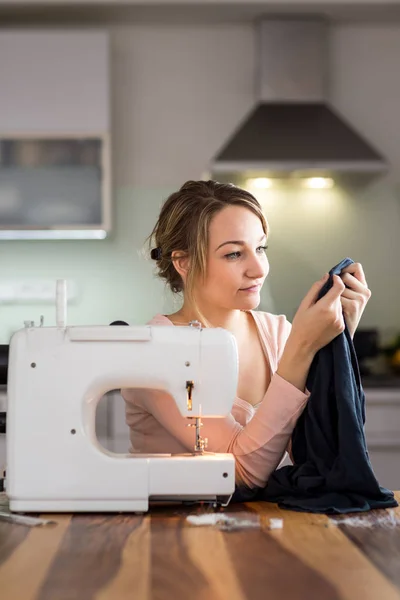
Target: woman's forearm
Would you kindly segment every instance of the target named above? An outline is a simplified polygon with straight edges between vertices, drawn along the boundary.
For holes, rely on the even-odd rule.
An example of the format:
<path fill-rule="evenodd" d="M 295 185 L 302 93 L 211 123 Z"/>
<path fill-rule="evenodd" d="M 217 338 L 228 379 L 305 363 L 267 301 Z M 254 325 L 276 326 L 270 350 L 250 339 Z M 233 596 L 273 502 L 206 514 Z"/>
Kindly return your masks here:
<path fill-rule="evenodd" d="M 315 353 L 311 348 L 304 344 L 299 344 L 294 338 L 288 337 L 278 368 L 277 373 L 284 379 L 303 392 L 305 391 L 306 382 L 309 370 L 314 357 Z"/>

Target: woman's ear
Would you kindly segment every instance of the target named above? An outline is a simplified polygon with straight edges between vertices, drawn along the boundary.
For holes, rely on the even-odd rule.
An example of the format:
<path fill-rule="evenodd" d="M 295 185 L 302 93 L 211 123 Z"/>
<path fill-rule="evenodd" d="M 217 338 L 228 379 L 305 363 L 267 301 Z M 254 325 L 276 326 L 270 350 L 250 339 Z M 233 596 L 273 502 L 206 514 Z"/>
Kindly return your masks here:
<path fill-rule="evenodd" d="M 189 267 L 189 263 L 190 263 L 188 254 L 184 252 L 180 251 L 173 251 L 171 255 L 172 261 L 175 268 L 178 273 L 181 277 L 185 284 Z"/>

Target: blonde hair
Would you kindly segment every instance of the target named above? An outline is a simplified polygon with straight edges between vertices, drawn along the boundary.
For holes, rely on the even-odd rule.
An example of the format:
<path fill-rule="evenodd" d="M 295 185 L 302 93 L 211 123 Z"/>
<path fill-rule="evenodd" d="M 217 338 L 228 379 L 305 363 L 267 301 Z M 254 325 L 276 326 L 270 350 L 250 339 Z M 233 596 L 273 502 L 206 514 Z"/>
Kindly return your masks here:
<path fill-rule="evenodd" d="M 220 183 L 212 180 L 206 181 L 194 181 L 190 180 L 183 184 L 181 188 L 169 196 L 162 207 L 157 221 L 148 239 L 151 250 L 151 257 L 157 262 L 158 276 L 166 281 L 173 293 L 183 292 L 190 303 L 194 308 L 204 325 L 208 324 L 198 309 L 194 293 L 194 287 L 196 280 L 206 278 L 207 253 L 209 240 L 209 226 L 214 216 L 228 206 L 242 206 L 252 211 L 261 221 L 264 232 L 267 236 L 268 225 L 259 203 L 251 193 L 232 184 Z M 189 266 L 186 285 L 173 264 L 172 252 L 179 251 L 181 256 L 189 257 Z"/>

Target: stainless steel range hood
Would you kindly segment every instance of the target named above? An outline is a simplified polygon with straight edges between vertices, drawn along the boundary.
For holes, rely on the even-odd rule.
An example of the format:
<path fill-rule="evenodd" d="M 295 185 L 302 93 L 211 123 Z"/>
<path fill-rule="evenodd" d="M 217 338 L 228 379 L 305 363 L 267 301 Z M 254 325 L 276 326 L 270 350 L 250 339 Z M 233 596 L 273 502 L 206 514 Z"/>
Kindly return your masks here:
<path fill-rule="evenodd" d="M 387 171 L 387 163 L 380 153 L 367 141 L 328 103 L 329 76 L 328 59 L 328 24 L 320 20 L 266 19 L 258 23 L 258 68 L 259 102 L 239 125 L 211 162 L 210 171 L 214 176 L 237 174 L 252 176 L 277 176 L 329 174 L 372 174 Z"/>

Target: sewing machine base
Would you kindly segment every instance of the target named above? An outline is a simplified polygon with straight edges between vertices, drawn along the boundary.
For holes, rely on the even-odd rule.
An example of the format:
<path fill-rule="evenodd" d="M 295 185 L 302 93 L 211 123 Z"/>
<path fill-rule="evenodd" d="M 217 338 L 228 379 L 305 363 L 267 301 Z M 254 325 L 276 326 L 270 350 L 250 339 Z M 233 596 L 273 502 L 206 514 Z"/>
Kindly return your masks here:
<path fill-rule="evenodd" d="M 12 512 L 32 512 L 36 513 L 51 512 L 125 512 L 148 511 L 150 501 L 172 499 L 177 501 L 216 502 L 218 498 L 230 498 L 234 491 L 235 483 L 235 460 L 231 454 L 177 455 L 143 455 L 136 457 L 129 455 L 115 455 L 103 449 L 91 456 L 93 462 L 89 461 L 82 472 L 91 474 L 90 477 L 81 477 L 76 465 L 84 465 L 84 453 L 78 450 L 76 456 L 71 455 L 63 462 L 52 459 L 52 455 L 47 452 L 47 463 L 44 455 L 41 463 L 47 467 L 41 470 L 39 462 L 36 469 L 28 455 L 23 469 L 17 471 L 12 480 L 6 480 L 6 490 Z M 38 474 L 32 479 L 32 471 Z"/>
<path fill-rule="evenodd" d="M 177 503 L 189 502 L 194 504 L 205 502 L 214 505 L 227 506 L 232 495 L 219 497 L 213 496 L 208 496 L 192 498 L 190 496 L 183 498 L 178 498 L 174 499 L 170 497 L 165 498 L 161 497 L 130 500 L 110 501 L 96 500 L 52 501 L 18 500 L 10 502 L 10 511 L 18 513 L 76 513 L 89 512 L 112 513 L 121 512 L 126 513 L 147 512 L 153 503 L 157 505 L 170 502 Z"/>

